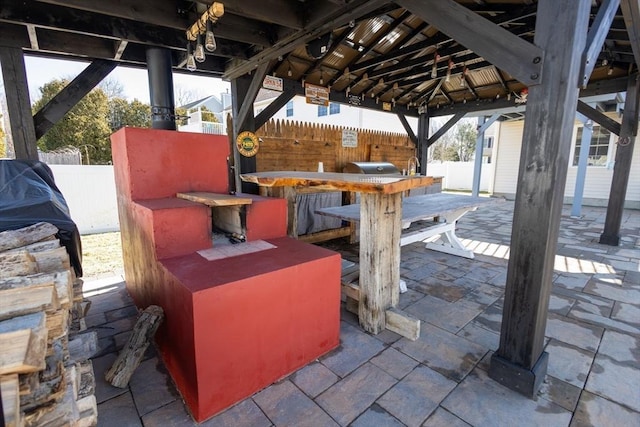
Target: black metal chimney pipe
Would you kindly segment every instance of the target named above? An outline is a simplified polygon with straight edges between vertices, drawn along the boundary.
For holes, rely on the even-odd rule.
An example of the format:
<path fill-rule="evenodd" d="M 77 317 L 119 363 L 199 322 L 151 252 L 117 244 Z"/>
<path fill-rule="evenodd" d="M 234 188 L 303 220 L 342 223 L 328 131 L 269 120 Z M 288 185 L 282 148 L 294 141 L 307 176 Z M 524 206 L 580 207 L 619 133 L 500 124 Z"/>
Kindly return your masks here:
<path fill-rule="evenodd" d="M 155 47 L 150 47 L 146 49 L 146 55 L 150 95 L 151 113 L 151 127 L 157 129 L 176 130 L 174 98 L 172 72 L 172 61 L 170 49 Z"/>

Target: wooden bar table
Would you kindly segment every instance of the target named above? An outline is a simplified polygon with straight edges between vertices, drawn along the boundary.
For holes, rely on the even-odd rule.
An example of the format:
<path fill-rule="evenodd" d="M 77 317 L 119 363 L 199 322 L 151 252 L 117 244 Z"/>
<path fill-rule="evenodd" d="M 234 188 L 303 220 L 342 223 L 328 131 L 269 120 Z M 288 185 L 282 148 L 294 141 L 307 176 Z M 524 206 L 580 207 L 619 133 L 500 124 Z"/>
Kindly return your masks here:
<path fill-rule="evenodd" d="M 250 182 L 266 187 L 307 187 L 322 190 L 361 192 L 360 217 L 360 294 L 358 312 L 360 325 L 368 332 L 376 334 L 385 329 L 386 325 L 387 310 L 396 306 L 399 298 L 400 264 L 400 243 L 402 224 L 402 195 L 404 191 L 440 182 L 441 177 L 418 176 L 374 175 L 288 171 L 249 173 L 239 175 L 243 181 Z"/>

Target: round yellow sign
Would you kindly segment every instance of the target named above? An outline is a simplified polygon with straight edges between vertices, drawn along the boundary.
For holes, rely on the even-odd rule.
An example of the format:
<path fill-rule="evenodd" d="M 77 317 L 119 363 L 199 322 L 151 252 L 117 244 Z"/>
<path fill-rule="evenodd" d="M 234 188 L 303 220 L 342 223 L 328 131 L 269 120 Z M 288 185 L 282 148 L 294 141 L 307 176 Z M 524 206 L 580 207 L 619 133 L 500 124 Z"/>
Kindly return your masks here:
<path fill-rule="evenodd" d="M 258 151 L 259 147 L 259 143 L 258 139 L 254 133 L 249 131 L 244 131 L 239 134 L 236 140 L 238 150 L 242 155 L 246 157 L 250 157 L 255 156 Z"/>

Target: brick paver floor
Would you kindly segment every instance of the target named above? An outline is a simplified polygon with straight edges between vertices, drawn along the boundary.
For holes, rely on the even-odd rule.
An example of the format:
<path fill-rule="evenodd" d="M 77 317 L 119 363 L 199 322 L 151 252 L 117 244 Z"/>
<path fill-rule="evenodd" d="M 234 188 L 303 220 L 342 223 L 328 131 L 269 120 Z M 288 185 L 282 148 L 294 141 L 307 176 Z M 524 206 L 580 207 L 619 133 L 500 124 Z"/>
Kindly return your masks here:
<path fill-rule="evenodd" d="M 625 210 L 622 226 L 622 243 L 617 248 L 598 244 L 607 209 L 585 207 L 580 218 L 569 217 L 570 206 L 564 206 L 546 332 L 545 350 L 550 354 L 547 378 L 535 399 L 528 399 L 492 381 L 487 374 L 491 354 L 498 348 L 513 207 L 513 202 L 506 201 L 469 214 L 460 221 L 457 233 L 477 256 L 472 260 L 431 251 L 416 243 L 402 248 L 401 275 L 410 289 L 400 297 L 400 308 L 422 320 L 420 338 L 413 342 L 388 331 L 374 336 L 360 330 L 355 316 L 343 309 L 341 321 L 341 344 L 339 348 L 204 423 L 203 426 L 403 426 L 640 426 L 640 211 Z M 120 276 L 85 283 L 93 301 L 86 323 L 99 334 L 99 351 L 93 359 L 97 380 L 96 395 L 99 405 L 99 426 L 195 426 L 155 349 L 151 348 L 126 389 L 113 388 L 102 379 L 129 334 L 137 314 Z M 342 246 L 343 256 L 352 259 L 357 252 L 353 247 Z"/>

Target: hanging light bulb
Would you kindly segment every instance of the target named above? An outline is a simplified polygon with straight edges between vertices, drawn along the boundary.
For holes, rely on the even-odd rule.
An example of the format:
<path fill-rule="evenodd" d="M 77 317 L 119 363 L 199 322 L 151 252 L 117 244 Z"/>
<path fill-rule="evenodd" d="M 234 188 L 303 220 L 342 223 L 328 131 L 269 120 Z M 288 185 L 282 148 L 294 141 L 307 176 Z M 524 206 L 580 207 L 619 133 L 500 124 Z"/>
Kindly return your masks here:
<path fill-rule="evenodd" d="M 434 54 L 433 64 L 432 67 L 431 74 L 431 78 L 433 79 L 437 78 L 437 63 L 440 58 L 440 57 L 438 54 L 437 49 Z"/>
<path fill-rule="evenodd" d="M 614 70 L 614 66 L 613 62 L 611 62 L 608 69 L 607 74 L 608 76 L 612 75 Z"/>
<path fill-rule="evenodd" d="M 321 70 L 321 74 L 319 82 L 321 86 L 322 85 L 324 84 L 323 74 Z"/>
<path fill-rule="evenodd" d="M 448 66 L 445 78 L 445 82 L 447 82 L 447 84 L 450 80 L 451 74 L 452 69 L 454 65 L 453 61 L 450 59 L 449 58 L 448 65 Z"/>
<path fill-rule="evenodd" d="M 194 55 L 194 57 L 196 61 L 201 63 L 205 61 L 206 57 L 205 56 L 204 47 L 202 43 L 202 36 L 198 33 L 196 44 Z"/>
<path fill-rule="evenodd" d="M 187 42 L 187 49 L 186 66 L 187 70 L 192 71 L 196 70 L 197 66 L 196 67 L 196 62 L 192 51 L 192 47 L 191 42 Z"/>
<path fill-rule="evenodd" d="M 207 20 L 206 26 L 205 41 L 205 47 L 207 51 L 212 52 L 216 50 L 217 46 L 216 40 L 214 34 L 212 30 L 212 25 L 210 20 Z"/>
<path fill-rule="evenodd" d="M 465 65 L 461 74 L 460 81 L 460 87 L 463 88 L 466 86 L 466 80 L 465 78 L 467 69 Z"/>

